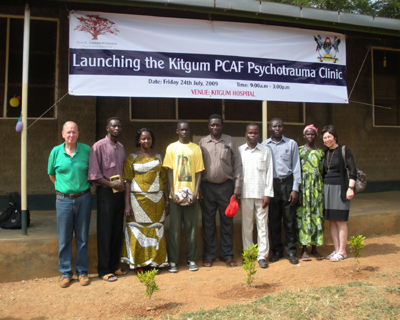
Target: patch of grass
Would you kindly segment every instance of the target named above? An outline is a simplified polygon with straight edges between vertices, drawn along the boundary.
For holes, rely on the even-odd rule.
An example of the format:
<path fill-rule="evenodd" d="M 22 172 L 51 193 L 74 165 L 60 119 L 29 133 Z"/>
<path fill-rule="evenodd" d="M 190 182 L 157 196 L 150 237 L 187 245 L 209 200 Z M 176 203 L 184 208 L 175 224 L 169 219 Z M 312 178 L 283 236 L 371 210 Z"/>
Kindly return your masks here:
<path fill-rule="evenodd" d="M 400 286 L 392 286 L 388 285 L 390 286 L 386 286 L 383 288 L 391 293 L 395 293 L 394 294 L 400 295 Z"/>
<path fill-rule="evenodd" d="M 389 278 L 391 277 L 389 273 L 385 272 L 386 273 L 380 273 L 378 272 L 372 276 L 369 277 L 374 278 L 381 278 L 385 277 Z"/>
<path fill-rule="evenodd" d="M 370 285 L 364 282 L 351 282 L 346 284 L 348 285 L 346 286 L 351 287 L 365 287 Z"/>
<path fill-rule="evenodd" d="M 210 319 L 286 319 L 290 320 L 311 319 L 400 319 L 400 306 L 386 299 L 383 294 L 387 291 L 397 293 L 400 289 L 396 287 L 386 288 L 375 286 L 371 286 L 367 283 L 361 282 L 353 282 L 344 286 L 342 285 L 293 291 L 293 290 L 260 298 L 248 305 L 232 305 L 221 308 L 210 310 L 202 310 L 198 312 L 188 314 L 180 315 L 179 319 L 191 320 Z"/>

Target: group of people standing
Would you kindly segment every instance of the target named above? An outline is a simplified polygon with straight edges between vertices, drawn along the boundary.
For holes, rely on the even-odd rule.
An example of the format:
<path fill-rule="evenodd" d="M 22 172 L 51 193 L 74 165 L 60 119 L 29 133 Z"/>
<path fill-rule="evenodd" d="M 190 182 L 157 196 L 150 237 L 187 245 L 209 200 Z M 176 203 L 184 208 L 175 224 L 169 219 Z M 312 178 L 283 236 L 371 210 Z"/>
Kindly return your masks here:
<path fill-rule="evenodd" d="M 198 204 L 201 208 L 204 245 L 202 266 L 212 268 L 218 249 L 216 215 L 218 209 L 220 224 L 220 260 L 232 267 L 237 265 L 233 255 L 233 218 L 224 213 L 233 196 L 242 209 L 242 236 L 243 248 L 250 246 L 253 241 L 253 226 L 255 217 L 258 234 L 257 240 L 259 251 L 257 259 L 261 268 L 268 268 L 269 244 L 268 229 L 271 233 L 272 251 L 270 262 L 275 262 L 282 258 L 284 249 L 289 263 L 298 264 L 296 242 L 303 245 L 302 260 L 323 259 L 315 247 L 323 245 L 323 219 L 330 220 L 334 251 L 327 258 L 334 262 L 346 258 L 347 222 L 350 202 L 354 194 L 356 171 L 353 158 L 348 146 L 339 146 L 334 126 L 326 126 L 322 131 L 324 144 L 329 148 L 324 152 L 314 144 L 319 131 L 312 124 L 304 129 L 305 145 L 298 148 L 297 143 L 283 135 L 284 126 L 280 118 L 270 120 L 271 137 L 259 144 L 259 125 L 252 123 L 247 125 L 245 134 L 247 142 L 239 148 L 231 136 L 222 133 L 223 119 L 219 114 L 210 115 L 208 123 L 209 135 L 201 139 L 198 145 L 190 141 L 190 123 L 184 120 L 178 122 L 176 130 L 178 140 L 168 146 L 164 158 L 153 150 L 156 139 L 153 131 L 148 128 L 139 129 L 134 142 L 138 150 L 126 157 L 125 151 L 118 139 L 122 129 L 121 119 L 114 117 L 107 120 L 107 136 L 90 147 L 77 141 L 79 135 L 78 126 L 70 120 L 64 124 L 62 133 L 65 143 L 54 148 L 49 157 L 48 174 L 56 189 L 57 228 L 59 237 L 59 269 L 62 274 L 60 287 L 69 287 L 72 277 L 72 236 L 75 231 L 77 249 L 76 274 L 81 285 L 89 285 L 87 251 L 91 206 L 90 188 L 94 183 L 97 187 L 97 222 L 98 276 L 111 283 L 128 271 L 119 268 L 120 260 L 140 273 L 146 268 L 168 267 L 170 273 L 178 272 L 182 225 L 185 233 L 187 267 L 192 271 L 198 270 Z M 194 197 L 187 201 L 178 194 L 184 188 L 189 188 Z M 170 219 L 168 243 L 166 242 L 164 225 L 167 214 Z M 282 220 L 286 239 L 284 248 L 281 239 Z M 307 248 L 310 244 L 312 248 L 309 256 Z"/>

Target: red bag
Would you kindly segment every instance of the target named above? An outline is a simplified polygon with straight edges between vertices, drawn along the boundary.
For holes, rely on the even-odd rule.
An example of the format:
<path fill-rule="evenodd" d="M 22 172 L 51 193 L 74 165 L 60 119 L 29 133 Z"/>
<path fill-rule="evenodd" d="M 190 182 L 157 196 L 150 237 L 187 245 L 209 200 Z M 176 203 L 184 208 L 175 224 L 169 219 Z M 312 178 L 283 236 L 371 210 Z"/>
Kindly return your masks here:
<path fill-rule="evenodd" d="M 239 207 L 239 206 L 236 200 L 234 195 L 232 195 L 230 202 L 230 203 L 226 209 L 225 211 L 225 215 L 228 217 L 233 217 L 237 214 Z"/>

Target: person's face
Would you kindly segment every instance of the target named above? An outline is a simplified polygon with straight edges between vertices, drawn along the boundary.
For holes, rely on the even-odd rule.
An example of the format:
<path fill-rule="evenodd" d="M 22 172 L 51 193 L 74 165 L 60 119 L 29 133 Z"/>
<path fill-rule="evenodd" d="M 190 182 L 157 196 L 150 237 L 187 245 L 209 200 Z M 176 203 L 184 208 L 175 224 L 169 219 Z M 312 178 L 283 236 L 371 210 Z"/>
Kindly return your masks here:
<path fill-rule="evenodd" d="M 62 137 L 64 138 L 65 142 L 69 144 L 75 144 L 79 136 L 79 132 L 76 125 L 73 123 L 67 123 L 64 127 L 63 131 L 62 132 Z"/>
<path fill-rule="evenodd" d="M 111 136 L 116 138 L 119 137 L 120 134 L 122 130 L 122 123 L 118 120 L 114 119 L 112 120 L 111 120 L 106 128 L 107 131 Z"/>
<path fill-rule="evenodd" d="M 185 166 L 187 165 L 187 159 L 186 158 L 182 158 L 182 165 Z"/>
<path fill-rule="evenodd" d="M 259 136 L 259 131 L 258 126 L 248 126 L 246 131 L 245 136 L 247 140 L 248 143 L 253 146 L 257 144 Z"/>
<path fill-rule="evenodd" d="M 190 133 L 190 125 L 186 123 L 180 123 L 177 128 L 176 133 L 178 134 L 179 138 L 179 140 L 184 141 L 184 142 L 189 141 Z"/>
<path fill-rule="evenodd" d="M 307 143 L 312 144 L 314 144 L 314 142 L 316 138 L 316 132 L 312 129 L 307 129 L 305 133 L 304 138 L 306 139 Z"/>
<path fill-rule="evenodd" d="M 270 124 L 269 130 L 271 131 L 272 135 L 274 138 L 281 139 L 281 138 L 283 134 L 284 128 L 283 124 L 281 120 L 273 120 Z"/>
<path fill-rule="evenodd" d="M 323 139 L 324 145 L 330 148 L 334 147 L 336 145 L 336 141 L 334 136 L 328 132 L 325 132 L 323 136 Z"/>
<path fill-rule="evenodd" d="M 150 149 L 150 148 L 152 144 L 152 138 L 151 134 L 147 131 L 143 131 L 145 132 L 142 132 L 139 138 L 139 142 L 141 147 L 142 148 L 146 150 Z"/>
<path fill-rule="evenodd" d="M 222 121 L 219 119 L 211 119 L 208 126 L 210 134 L 215 137 L 217 137 L 221 135 L 222 131 Z"/>

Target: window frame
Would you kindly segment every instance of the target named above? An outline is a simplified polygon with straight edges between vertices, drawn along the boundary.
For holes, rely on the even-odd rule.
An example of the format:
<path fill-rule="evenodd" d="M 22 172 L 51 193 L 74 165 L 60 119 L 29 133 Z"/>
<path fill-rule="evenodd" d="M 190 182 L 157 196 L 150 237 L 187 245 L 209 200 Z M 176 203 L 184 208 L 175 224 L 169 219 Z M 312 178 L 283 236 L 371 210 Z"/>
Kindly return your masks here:
<path fill-rule="evenodd" d="M 371 94 L 372 101 L 371 106 L 372 104 L 372 115 L 373 127 L 380 128 L 400 128 L 400 122 L 399 125 L 379 125 L 375 124 L 375 82 L 374 61 L 374 50 L 389 51 L 396 51 L 400 53 L 400 49 L 391 48 L 383 47 L 378 47 L 375 46 L 371 47 L 371 66 L 372 92 L 372 96 Z M 400 81 L 400 75 L 399 77 L 398 75 L 399 79 Z"/>
<path fill-rule="evenodd" d="M 7 95 L 8 91 L 8 79 L 9 63 L 10 29 L 10 19 L 19 19 L 24 20 L 24 16 L 18 15 L 0 14 L 0 18 L 7 18 L 6 41 L 5 66 L 5 77 L 4 92 L 3 111 L 3 115 L 0 120 L 8 120 L 17 119 L 20 117 L 7 117 L 7 106 L 9 98 Z M 39 20 L 52 21 L 57 23 L 56 32 L 56 37 L 55 64 L 55 72 L 54 95 L 54 104 L 59 98 L 59 57 L 60 35 L 60 22 L 58 18 L 36 17 L 31 16 L 29 20 Z M 27 120 L 33 120 L 37 119 L 42 120 L 53 120 L 58 118 L 58 110 L 57 106 L 54 106 L 54 117 L 30 117 L 28 116 Z M 22 83 L 22 73 L 21 75 L 21 85 Z M 28 96 L 28 105 L 29 103 L 29 94 Z M 28 83 L 28 89 L 29 87 L 29 81 Z M 30 35 L 32 32 L 30 30 Z M 52 106 L 48 106 L 49 108 Z"/>

